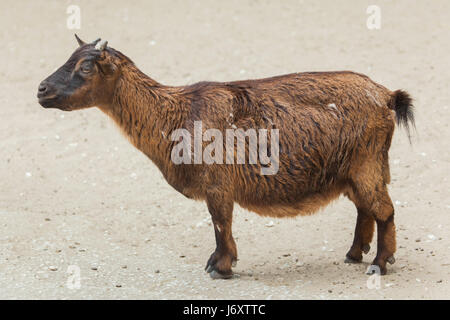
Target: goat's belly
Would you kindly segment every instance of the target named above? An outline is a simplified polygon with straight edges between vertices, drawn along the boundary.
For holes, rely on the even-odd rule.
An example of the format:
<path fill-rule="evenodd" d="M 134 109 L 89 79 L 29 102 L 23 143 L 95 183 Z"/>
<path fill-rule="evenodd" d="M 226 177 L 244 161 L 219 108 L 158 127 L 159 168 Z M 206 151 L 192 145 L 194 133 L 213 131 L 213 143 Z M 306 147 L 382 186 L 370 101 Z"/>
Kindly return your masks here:
<path fill-rule="evenodd" d="M 344 192 L 346 188 L 342 186 L 335 187 L 325 192 L 312 194 L 304 197 L 292 203 L 271 203 L 267 198 L 264 202 L 258 201 L 238 202 L 239 205 L 244 208 L 254 212 L 262 216 L 279 217 L 277 218 L 286 217 L 292 217 L 300 215 L 309 215 L 313 214 L 323 207 L 339 197 Z"/>

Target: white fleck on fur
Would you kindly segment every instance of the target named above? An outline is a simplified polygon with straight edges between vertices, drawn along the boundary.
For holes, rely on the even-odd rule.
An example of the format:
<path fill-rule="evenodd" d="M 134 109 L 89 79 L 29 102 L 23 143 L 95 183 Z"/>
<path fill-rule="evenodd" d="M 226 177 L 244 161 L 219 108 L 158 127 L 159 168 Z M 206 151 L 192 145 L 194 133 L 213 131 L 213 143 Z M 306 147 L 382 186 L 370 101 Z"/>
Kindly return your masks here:
<path fill-rule="evenodd" d="M 337 106 L 336 108 L 336 104 L 332 103 L 327 105 L 329 106 L 328 107 L 337 111 L 338 111 Z"/>
<path fill-rule="evenodd" d="M 331 111 L 335 111 L 333 112 L 332 113 L 335 118 L 339 118 L 338 117 L 336 113 L 339 113 L 339 111 L 335 103 L 330 103 L 332 104 L 328 104 L 327 107 L 331 109 Z"/>
<path fill-rule="evenodd" d="M 221 232 L 221 230 L 220 226 L 218 226 L 217 224 L 215 225 L 219 233 Z"/>
<path fill-rule="evenodd" d="M 377 105 L 378 106 L 382 106 L 382 104 L 378 101 L 376 97 L 374 97 L 370 91 L 366 90 L 364 91 L 366 91 L 366 95 L 372 99 Z M 378 94 L 375 90 L 375 95 L 378 96 Z"/>

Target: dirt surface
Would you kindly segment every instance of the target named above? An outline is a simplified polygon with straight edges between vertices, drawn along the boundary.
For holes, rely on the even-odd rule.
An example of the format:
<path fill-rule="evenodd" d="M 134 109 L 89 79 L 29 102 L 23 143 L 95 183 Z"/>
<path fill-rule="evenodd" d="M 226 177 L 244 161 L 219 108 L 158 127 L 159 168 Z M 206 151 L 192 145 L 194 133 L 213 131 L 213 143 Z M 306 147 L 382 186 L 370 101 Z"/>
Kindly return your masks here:
<path fill-rule="evenodd" d="M 369 30 L 366 25 L 368 1 L 182 1 L 107 1 L 4 1 L 0 1 L 0 147 L 0 298 L 51 299 L 97 298 L 146 299 L 367 299 L 450 298 L 450 276 L 449 121 L 450 45 L 449 40 L 450 2 L 446 0 L 420 1 L 376 1 L 381 10 L 381 30 Z M 227 81 L 263 77 L 302 71 L 351 70 L 364 73 L 390 89 L 405 89 L 415 98 L 417 130 L 411 147 L 403 130 L 396 131 L 390 153 L 392 177 L 390 193 L 395 204 L 398 242 L 397 261 L 382 278 L 378 290 L 367 284 L 366 268 L 374 256 L 376 244 L 360 265 L 343 264 L 352 240 L 357 211 L 349 200 L 342 198 L 314 216 L 282 220 L 263 218 L 239 208 L 234 211 L 234 230 L 240 258 L 232 281 L 211 280 L 202 269 L 215 246 L 213 230 L 205 204 L 186 199 L 167 184 L 158 170 L 145 156 L 131 146 L 111 121 L 97 109 L 69 113 L 42 109 L 35 96 L 39 82 L 64 63 L 76 47 L 74 31 L 88 42 L 102 36 L 113 47 L 128 55 L 146 73 L 163 84 L 180 85 L 205 80 Z M 81 30 L 71 30 L 66 27 L 67 7 L 73 3 L 81 8 Z M 78 272 L 80 288 L 71 286 Z"/>

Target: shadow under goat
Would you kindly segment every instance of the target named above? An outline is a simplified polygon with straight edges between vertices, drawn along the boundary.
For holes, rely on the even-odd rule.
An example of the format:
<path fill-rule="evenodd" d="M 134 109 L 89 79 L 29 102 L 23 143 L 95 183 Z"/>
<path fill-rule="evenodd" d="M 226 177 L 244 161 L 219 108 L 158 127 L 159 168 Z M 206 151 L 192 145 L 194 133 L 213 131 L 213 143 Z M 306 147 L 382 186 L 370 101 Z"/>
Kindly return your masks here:
<path fill-rule="evenodd" d="M 129 58 L 99 39 L 91 43 L 85 43 L 76 36 L 79 46 L 66 63 L 41 83 L 38 90 L 39 103 L 44 107 L 70 111 L 96 106 L 114 120 L 133 145 L 150 158 L 160 170 L 169 184 L 188 198 L 205 201 L 212 218 L 217 246 L 207 262 L 206 270 L 212 278 L 230 278 L 237 258 L 236 244 L 232 236 L 232 216 L 234 203 L 263 216 L 286 217 L 311 214 L 342 194 L 346 195 L 357 207 L 357 219 L 353 243 L 346 256 L 346 262 L 362 262 L 362 254 L 369 251 L 375 224 L 377 225 L 377 254 L 369 270 L 386 274 L 386 262 L 393 263 L 396 248 L 394 210 L 387 188 L 390 178 L 388 155 L 396 121 L 408 128 L 414 122 L 411 99 L 406 92 L 399 90 L 393 92 L 374 82 L 366 76 L 348 71 L 296 73 L 264 79 L 229 82 L 202 82 L 192 85 L 175 87 L 163 85 L 142 73 Z M 173 159 L 173 151 L 181 141 L 169 138 L 179 129 L 193 136 L 201 122 L 200 134 L 210 130 L 225 137 L 229 129 L 242 129 L 246 134 L 252 130 L 261 130 L 271 138 L 263 148 L 276 170 L 268 174 L 263 171 L 269 167 L 256 156 L 256 161 L 236 161 L 240 146 L 233 139 L 227 163 L 198 161 L 176 163 Z M 189 160 L 197 147 L 204 150 L 210 142 L 202 137 L 199 144 L 182 149 L 182 157 Z M 243 147 L 245 158 L 250 160 L 255 151 L 246 142 Z M 248 134 L 243 141 L 252 140 Z"/>

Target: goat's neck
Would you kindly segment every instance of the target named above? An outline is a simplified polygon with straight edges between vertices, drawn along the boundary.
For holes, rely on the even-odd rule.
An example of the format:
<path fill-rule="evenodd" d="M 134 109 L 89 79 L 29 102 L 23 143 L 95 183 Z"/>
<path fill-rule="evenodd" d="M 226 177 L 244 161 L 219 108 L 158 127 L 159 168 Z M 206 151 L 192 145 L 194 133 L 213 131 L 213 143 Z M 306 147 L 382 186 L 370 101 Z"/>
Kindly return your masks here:
<path fill-rule="evenodd" d="M 163 172 L 169 169 L 167 167 L 170 163 L 170 156 L 172 141 L 170 141 L 170 133 L 175 129 L 180 127 L 183 122 L 183 117 L 186 113 L 180 100 L 176 98 L 174 88 L 163 86 L 141 72 L 134 67 L 121 75 L 117 85 L 112 103 L 105 111 L 120 127 L 124 133 L 134 145 L 150 158 Z"/>

